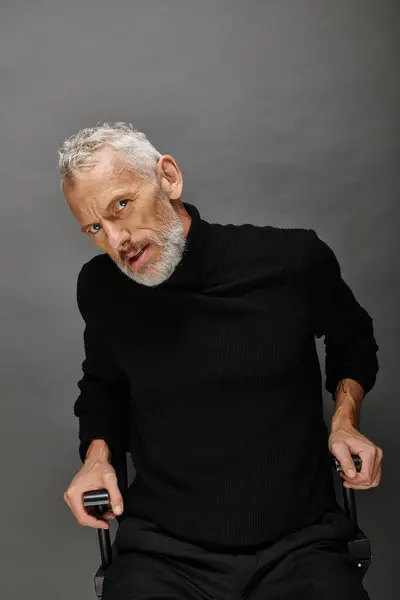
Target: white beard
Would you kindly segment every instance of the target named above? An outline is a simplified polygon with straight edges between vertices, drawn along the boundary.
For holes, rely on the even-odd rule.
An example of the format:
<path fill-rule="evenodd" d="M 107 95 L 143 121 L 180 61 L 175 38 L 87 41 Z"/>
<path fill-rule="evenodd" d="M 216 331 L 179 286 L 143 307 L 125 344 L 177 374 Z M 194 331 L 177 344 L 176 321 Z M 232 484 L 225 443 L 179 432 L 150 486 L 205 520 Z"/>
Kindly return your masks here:
<path fill-rule="evenodd" d="M 181 260 L 186 246 L 186 239 L 184 233 L 184 228 L 180 219 L 168 201 L 160 198 L 169 214 L 168 221 L 169 219 L 168 227 L 163 230 L 161 234 L 154 234 L 151 239 L 160 248 L 161 258 L 153 263 L 151 262 L 144 267 L 144 272 L 140 273 L 135 273 L 125 266 L 125 264 L 116 262 L 117 265 L 122 272 L 135 282 L 145 286 L 152 287 L 160 285 L 170 277 Z"/>

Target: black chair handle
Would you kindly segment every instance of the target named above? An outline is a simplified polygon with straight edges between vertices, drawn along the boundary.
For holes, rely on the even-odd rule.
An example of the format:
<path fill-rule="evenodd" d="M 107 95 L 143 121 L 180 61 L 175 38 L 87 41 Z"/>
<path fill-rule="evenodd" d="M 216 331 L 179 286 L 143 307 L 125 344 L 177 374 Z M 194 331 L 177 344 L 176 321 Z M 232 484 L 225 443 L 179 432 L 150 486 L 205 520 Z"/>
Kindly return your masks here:
<path fill-rule="evenodd" d="M 356 535 L 358 531 L 358 523 L 356 506 L 355 502 L 355 498 L 354 489 L 342 486 L 345 511 L 350 521 L 353 535 Z M 351 455 L 357 472 L 360 472 L 362 467 L 362 461 L 359 455 Z M 337 458 L 333 456 L 335 467 L 337 472 L 342 472 L 343 470 Z M 343 485 L 345 480 L 342 480 Z"/>
<path fill-rule="evenodd" d="M 102 489 L 83 493 L 83 505 L 85 508 L 96 507 L 95 516 L 98 518 L 110 508 L 110 496 L 107 489 Z M 112 455 L 111 463 L 117 475 L 118 485 L 120 492 L 123 495 L 128 486 L 128 476 L 127 453 L 124 451 L 115 451 Z M 99 540 L 101 559 L 101 564 L 104 570 L 112 563 L 112 551 L 110 535 L 110 529 L 97 528 L 97 533 Z"/>
<path fill-rule="evenodd" d="M 90 507 L 96 507 L 95 514 L 96 518 L 101 518 L 101 515 L 109 509 L 110 503 L 109 493 L 106 489 L 102 489 L 83 493 L 83 504 L 85 508 Z M 101 563 L 104 570 L 112 563 L 112 549 L 109 529 L 97 528 L 101 557 Z"/>
<path fill-rule="evenodd" d="M 358 473 L 361 469 L 362 463 L 361 459 L 359 455 L 351 455 L 355 466 Z M 340 464 L 340 463 L 336 457 L 334 457 L 335 466 L 337 471 L 338 472 L 342 472 L 343 470 Z"/>
<path fill-rule="evenodd" d="M 105 512 L 105 508 L 102 506 L 106 506 L 110 503 L 109 493 L 105 488 L 100 490 L 91 491 L 83 494 L 83 499 L 84 507 L 90 507 L 94 506 L 99 507 L 98 510 L 99 513 Z"/>

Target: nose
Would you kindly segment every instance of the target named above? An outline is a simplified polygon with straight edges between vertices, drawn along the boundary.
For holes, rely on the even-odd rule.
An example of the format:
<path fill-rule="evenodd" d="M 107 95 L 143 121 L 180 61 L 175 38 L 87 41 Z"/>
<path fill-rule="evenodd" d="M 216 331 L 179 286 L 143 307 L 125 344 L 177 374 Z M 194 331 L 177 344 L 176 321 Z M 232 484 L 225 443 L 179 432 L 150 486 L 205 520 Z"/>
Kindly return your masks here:
<path fill-rule="evenodd" d="M 123 250 L 126 244 L 130 239 L 130 235 L 128 231 L 124 229 L 118 227 L 118 224 L 108 223 L 103 226 L 105 227 L 107 239 L 110 248 L 118 252 Z"/>

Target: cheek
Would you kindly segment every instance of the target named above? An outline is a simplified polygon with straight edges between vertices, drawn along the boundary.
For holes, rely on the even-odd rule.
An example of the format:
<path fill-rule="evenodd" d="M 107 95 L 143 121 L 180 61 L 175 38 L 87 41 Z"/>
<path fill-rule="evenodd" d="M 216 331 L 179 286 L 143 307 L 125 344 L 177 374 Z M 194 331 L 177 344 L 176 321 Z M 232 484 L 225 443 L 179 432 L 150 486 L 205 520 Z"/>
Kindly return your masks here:
<path fill-rule="evenodd" d="M 157 232 L 157 238 L 151 242 L 149 250 L 150 250 L 150 256 L 153 258 L 160 258 L 163 254 L 164 240 L 163 236 L 161 232 Z"/>
<path fill-rule="evenodd" d="M 104 252 L 112 256 L 116 254 L 114 249 L 110 248 L 105 237 L 100 235 L 96 235 L 92 237 L 92 239 L 93 243 L 103 252 Z M 118 259 L 119 257 L 117 253 Z"/>

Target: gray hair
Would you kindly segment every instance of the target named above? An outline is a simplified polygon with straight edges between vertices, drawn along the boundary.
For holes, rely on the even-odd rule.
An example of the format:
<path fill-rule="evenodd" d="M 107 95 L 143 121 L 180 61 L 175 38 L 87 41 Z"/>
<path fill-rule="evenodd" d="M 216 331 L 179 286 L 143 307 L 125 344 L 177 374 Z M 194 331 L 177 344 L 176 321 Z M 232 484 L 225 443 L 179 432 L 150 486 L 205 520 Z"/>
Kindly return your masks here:
<path fill-rule="evenodd" d="M 74 135 L 66 139 L 59 150 L 59 168 L 62 188 L 65 181 L 72 181 L 76 172 L 95 165 L 95 153 L 103 147 L 109 146 L 121 152 L 128 160 L 138 177 L 148 180 L 152 183 L 157 184 L 156 175 L 156 165 L 161 155 L 147 138 L 145 134 L 133 128 L 132 124 L 121 122 L 110 123 L 105 122 L 94 127 L 81 129 Z"/>

